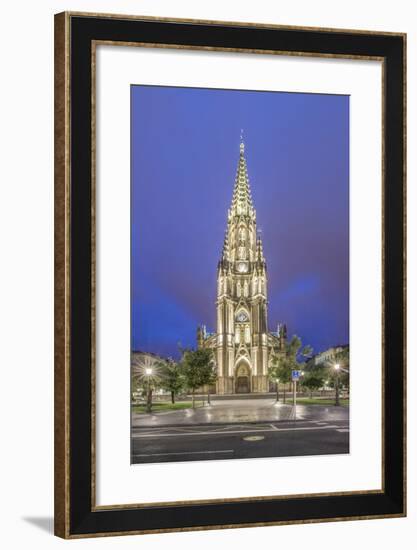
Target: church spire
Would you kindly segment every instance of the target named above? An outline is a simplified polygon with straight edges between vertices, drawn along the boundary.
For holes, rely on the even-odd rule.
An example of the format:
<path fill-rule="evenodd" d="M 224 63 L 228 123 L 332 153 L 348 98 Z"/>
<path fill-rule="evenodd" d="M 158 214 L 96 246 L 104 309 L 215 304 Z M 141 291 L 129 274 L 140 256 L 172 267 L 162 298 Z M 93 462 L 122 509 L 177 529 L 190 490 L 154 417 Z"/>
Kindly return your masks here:
<path fill-rule="evenodd" d="M 243 215 L 250 216 L 253 220 L 255 217 L 255 211 L 253 205 L 250 188 L 245 155 L 245 145 L 243 139 L 243 130 L 240 137 L 240 152 L 233 194 L 231 207 L 229 212 L 231 217 Z"/>

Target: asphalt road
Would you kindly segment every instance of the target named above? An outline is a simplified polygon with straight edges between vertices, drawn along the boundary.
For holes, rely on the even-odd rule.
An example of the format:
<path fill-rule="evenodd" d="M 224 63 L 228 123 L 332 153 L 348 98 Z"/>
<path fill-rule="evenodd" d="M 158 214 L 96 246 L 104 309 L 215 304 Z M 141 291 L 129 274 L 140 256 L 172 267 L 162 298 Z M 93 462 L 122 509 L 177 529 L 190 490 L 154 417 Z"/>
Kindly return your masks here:
<path fill-rule="evenodd" d="M 340 419 L 331 418 L 318 420 L 282 420 L 278 422 L 236 423 L 180 425 L 172 426 L 132 427 L 131 463 L 177 462 L 203 460 L 218 460 L 269 457 L 302 456 L 310 455 L 343 454 L 349 453 L 349 421 L 346 414 L 346 418 Z"/>

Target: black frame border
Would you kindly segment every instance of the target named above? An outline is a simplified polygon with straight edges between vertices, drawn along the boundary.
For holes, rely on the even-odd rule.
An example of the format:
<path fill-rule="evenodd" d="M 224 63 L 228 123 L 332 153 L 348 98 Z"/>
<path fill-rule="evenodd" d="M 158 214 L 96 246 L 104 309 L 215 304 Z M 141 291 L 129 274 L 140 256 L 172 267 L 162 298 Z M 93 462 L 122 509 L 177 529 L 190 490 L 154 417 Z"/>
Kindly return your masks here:
<path fill-rule="evenodd" d="M 56 534 L 65 538 L 252 526 L 402 516 L 406 515 L 405 494 L 405 107 L 405 34 L 279 27 L 238 23 L 165 20 L 137 17 L 65 13 L 55 16 L 56 78 L 56 241 L 56 425 Z M 123 507 L 93 511 L 91 447 L 93 431 L 92 420 L 92 307 L 92 205 L 92 103 L 93 77 L 91 67 L 92 45 L 94 41 L 109 41 L 223 49 L 261 50 L 333 57 L 383 58 L 385 68 L 383 148 L 384 181 L 383 186 L 384 328 L 384 408 L 383 491 L 260 499 L 189 504 L 150 505 L 145 507 Z M 63 274 L 68 284 L 67 300 L 62 301 Z M 65 88 L 63 106 L 60 101 L 59 87 Z M 64 117 L 63 108 L 68 108 L 68 117 Z M 69 158 L 61 150 L 67 146 Z M 67 362 L 62 359 L 68 347 Z M 59 65 L 66 62 L 67 72 Z M 67 331 L 62 334 L 62 324 L 66 325 Z M 63 38 L 66 53 L 62 52 Z M 68 239 L 64 242 L 63 231 Z"/>

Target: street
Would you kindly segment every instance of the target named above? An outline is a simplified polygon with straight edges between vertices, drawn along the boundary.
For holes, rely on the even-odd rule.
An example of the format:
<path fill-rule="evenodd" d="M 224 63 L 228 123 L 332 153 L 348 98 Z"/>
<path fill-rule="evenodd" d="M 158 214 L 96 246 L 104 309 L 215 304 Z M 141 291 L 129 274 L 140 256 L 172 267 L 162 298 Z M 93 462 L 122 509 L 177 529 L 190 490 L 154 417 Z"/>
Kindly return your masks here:
<path fill-rule="evenodd" d="M 273 400 L 263 400 L 251 401 L 242 399 L 231 401 L 219 401 L 201 409 L 169 412 L 146 415 L 133 415 L 132 428 L 132 463 L 166 462 L 198 460 L 217 460 L 247 458 L 296 456 L 332 454 L 344 454 L 349 452 L 349 412 L 347 407 L 341 407 L 314 405 L 310 406 L 297 405 L 297 419 L 294 421 L 294 409 L 291 405 L 275 404 Z"/>

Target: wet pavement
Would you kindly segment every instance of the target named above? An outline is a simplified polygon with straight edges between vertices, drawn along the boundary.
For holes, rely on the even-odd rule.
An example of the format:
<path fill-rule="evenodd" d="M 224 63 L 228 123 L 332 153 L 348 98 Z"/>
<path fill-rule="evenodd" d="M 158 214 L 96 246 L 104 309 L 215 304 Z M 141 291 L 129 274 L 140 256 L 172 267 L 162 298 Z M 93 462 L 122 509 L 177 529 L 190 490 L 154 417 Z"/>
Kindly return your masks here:
<path fill-rule="evenodd" d="M 292 404 L 275 403 L 275 399 L 267 399 L 240 399 L 212 401 L 211 405 L 207 405 L 194 410 L 190 409 L 160 412 L 153 414 L 132 414 L 132 428 L 143 428 L 177 426 L 185 426 L 227 424 L 247 424 L 267 422 L 276 422 L 294 420 L 296 415 L 296 420 L 308 420 L 332 422 L 349 422 L 349 408 L 341 406 L 304 405 L 298 404 L 295 411 Z"/>

